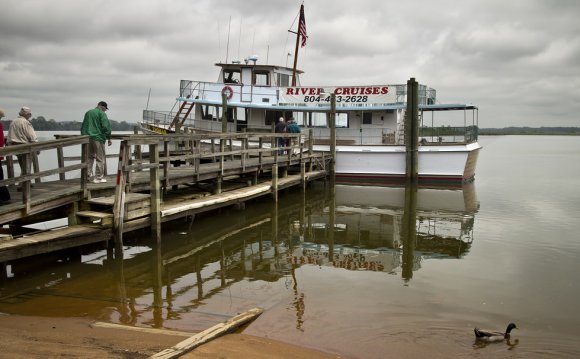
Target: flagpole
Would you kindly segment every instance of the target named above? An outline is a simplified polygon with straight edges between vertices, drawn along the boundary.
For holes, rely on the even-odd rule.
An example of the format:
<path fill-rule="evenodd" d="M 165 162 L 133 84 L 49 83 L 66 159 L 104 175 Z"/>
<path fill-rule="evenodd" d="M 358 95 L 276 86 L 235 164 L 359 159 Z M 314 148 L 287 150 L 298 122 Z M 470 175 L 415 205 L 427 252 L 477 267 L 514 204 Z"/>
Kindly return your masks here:
<path fill-rule="evenodd" d="M 298 27 L 296 33 L 296 40 L 294 58 L 293 66 L 292 85 L 293 87 L 296 86 L 296 73 L 298 57 L 298 53 L 300 40 L 300 23 L 302 19 L 302 15 L 304 10 L 304 6 L 302 3 L 300 10 L 300 18 L 298 22 Z"/>

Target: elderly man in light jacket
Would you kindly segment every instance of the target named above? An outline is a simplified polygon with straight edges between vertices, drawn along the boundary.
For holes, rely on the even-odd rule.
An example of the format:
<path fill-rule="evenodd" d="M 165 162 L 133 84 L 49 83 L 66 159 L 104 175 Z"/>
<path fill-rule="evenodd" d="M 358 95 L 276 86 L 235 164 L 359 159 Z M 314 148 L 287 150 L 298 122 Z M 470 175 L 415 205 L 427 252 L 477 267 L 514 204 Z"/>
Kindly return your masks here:
<path fill-rule="evenodd" d="M 19 113 L 19 117 L 13 120 L 10 125 L 7 140 L 8 145 L 16 145 L 20 144 L 33 143 L 38 141 L 37 136 L 30 121 L 31 116 L 32 116 L 30 108 L 23 106 Z M 21 169 L 21 173 L 31 173 L 31 169 L 32 159 L 26 162 L 26 156 L 24 155 L 17 155 L 18 161 Z"/>

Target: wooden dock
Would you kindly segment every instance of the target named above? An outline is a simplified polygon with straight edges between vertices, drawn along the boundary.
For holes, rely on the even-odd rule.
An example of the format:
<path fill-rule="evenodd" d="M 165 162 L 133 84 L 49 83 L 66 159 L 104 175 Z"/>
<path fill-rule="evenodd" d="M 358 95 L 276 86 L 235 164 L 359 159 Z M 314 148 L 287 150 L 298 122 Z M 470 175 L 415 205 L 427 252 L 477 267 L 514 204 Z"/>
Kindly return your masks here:
<path fill-rule="evenodd" d="M 116 174 L 106 176 L 107 183 L 91 183 L 87 175 L 88 136 L 68 136 L 38 143 L 0 148 L 0 154 L 5 160 L 7 178 L 0 181 L 0 186 L 8 186 L 13 200 L 0 206 L 0 263 L 33 255 L 114 239 L 117 248 L 121 248 L 123 233 L 149 227 L 154 237 L 160 240 L 161 225 L 165 222 L 237 204 L 266 195 L 277 201 L 278 191 L 297 186 L 303 190 L 308 182 L 326 177 L 330 158 L 312 151 L 312 135 L 284 134 L 290 144 L 283 148 L 275 148 L 276 135 L 268 133 L 231 133 L 227 134 L 116 135 L 113 140 L 120 141 L 119 161 Z M 20 155 L 35 164 L 33 173 L 19 173 L 19 167 L 15 168 L 13 155 Z M 42 169 L 36 162 L 38 152 L 55 153 L 54 168 Z M 59 218 L 64 223 L 62 227 L 49 230 L 33 230 L 34 225 Z M 64 157 L 71 151 L 81 155 Z"/>

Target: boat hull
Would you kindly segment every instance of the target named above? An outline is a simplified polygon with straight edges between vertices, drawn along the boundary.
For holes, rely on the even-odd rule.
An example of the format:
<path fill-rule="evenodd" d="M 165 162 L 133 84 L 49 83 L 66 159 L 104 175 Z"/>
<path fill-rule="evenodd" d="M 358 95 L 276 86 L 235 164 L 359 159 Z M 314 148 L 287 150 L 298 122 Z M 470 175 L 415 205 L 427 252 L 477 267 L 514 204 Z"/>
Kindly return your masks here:
<path fill-rule="evenodd" d="M 397 184 L 406 180 L 406 150 L 404 146 L 337 146 L 336 159 L 336 180 L 340 183 L 351 183 L 379 185 L 384 184 Z M 459 145 L 424 146 L 419 149 L 418 170 L 418 178 L 421 183 L 435 185 L 439 183 L 445 186 L 470 182 L 474 179 L 478 154 L 482 147 L 477 142 L 469 144 Z M 315 150 L 329 151 L 328 146 L 315 146 Z"/>

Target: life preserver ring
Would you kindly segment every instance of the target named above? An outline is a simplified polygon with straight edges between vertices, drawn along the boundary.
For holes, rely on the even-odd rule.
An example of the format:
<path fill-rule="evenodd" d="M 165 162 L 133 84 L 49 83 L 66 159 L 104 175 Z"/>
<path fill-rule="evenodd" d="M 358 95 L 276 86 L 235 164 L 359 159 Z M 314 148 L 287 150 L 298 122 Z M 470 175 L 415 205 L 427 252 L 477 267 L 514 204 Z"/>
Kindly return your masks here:
<path fill-rule="evenodd" d="M 224 94 L 229 101 L 233 96 L 234 92 L 232 88 L 230 86 L 226 86 L 222 89 L 221 93 L 223 96 Z"/>

